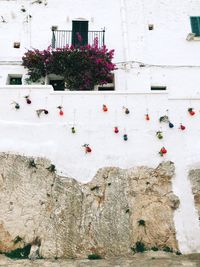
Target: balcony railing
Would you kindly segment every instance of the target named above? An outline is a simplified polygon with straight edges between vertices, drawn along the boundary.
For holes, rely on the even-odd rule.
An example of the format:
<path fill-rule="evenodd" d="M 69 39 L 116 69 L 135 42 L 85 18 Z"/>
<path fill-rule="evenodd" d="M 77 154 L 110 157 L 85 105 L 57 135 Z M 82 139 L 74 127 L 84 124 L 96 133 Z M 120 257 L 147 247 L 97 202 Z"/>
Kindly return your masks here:
<path fill-rule="evenodd" d="M 52 28 L 52 48 L 62 48 L 66 46 L 67 45 L 72 46 L 70 45 L 78 46 L 90 44 L 91 45 L 96 44 L 99 46 L 97 47 L 102 47 L 105 43 L 105 30 L 99 31 L 78 32 L 74 32 L 69 30 L 53 30 Z"/>

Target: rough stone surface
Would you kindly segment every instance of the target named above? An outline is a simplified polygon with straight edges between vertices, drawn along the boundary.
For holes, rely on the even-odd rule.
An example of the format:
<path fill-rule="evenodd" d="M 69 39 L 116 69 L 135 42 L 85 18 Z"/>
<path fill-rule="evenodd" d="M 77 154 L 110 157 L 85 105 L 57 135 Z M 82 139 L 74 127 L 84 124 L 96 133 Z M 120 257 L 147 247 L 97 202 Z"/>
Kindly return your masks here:
<path fill-rule="evenodd" d="M 189 172 L 189 176 L 192 186 L 192 191 L 194 196 L 195 204 L 196 207 L 198 211 L 200 217 L 200 169 L 194 169 Z"/>
<path fill-rule="evenodd" d="M 164 162 L 155 169 L 144 167 L 140 167 L 124 170 L 119 168 L 109 167 L 100 169 L 92 181 L 84 185 L 71 178 L 61 177 L 50 171 L 51 162 L 45 159 L 38 158 L 33 161 L 29 158 L 18 155 L 11 155 L 3 153 L 0 158 L 0 250 L 9 251 L 27 244 L 33 244 L 32 252 L 34 257 L 34 246 L 38 247 L 40 255 L 47 258 L 62 257 L 68 258 L 85 257 L 94 253 L 99 254 L 103 257 L 126 256 L 133 254 L 131 247 L 135 247 L 136 242 L 142 242 L 148 248 L 155 247 L 161 249 L 168 247 L 176 251 L 178 248 L 173 220 L 173 213 L 179 204 L 178 198 L 172 193 L 171 180 L 175 170 L 173 162 Z"/>

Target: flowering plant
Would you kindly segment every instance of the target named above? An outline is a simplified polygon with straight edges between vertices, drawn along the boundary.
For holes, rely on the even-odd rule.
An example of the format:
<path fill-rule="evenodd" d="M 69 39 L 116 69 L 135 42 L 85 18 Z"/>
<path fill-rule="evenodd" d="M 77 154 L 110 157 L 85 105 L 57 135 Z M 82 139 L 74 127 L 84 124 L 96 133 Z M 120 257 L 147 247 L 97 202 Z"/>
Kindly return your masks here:
<path fill-rule="evenodd" d="M 73 90 L 93 90 L 95 85 L 99 84 L 101 85 L 106 84 L 112 81 L 113 76 L 112 72 L 115 68 L 115 64 L 112 63 L 114 53 L 114 49 L 109 51 L 105 46 L 99 48 L 97 43 L 93 45 L 89 45 L 77 47 L 71 46 L 67 46 L 64 48 L 51 49 L 49 46 L 46 50 L 40 51 L 37 49 L 27 51 L 22 58 L 22 65 L 29 70 L 28 74 L 31 80 L 34 82 L 45 76 L 49 74 L 54 74 L 59 75 L 63 77 L 68 89 Z"/>

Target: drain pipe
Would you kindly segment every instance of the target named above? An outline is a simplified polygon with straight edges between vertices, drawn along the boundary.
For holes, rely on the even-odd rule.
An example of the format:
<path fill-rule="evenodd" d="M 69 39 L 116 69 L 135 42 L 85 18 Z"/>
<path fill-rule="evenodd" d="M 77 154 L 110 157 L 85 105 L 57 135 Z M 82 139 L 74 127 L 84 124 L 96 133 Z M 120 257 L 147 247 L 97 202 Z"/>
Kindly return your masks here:
<path fill-rule="evenodd" d="M 121 22 L 122 33 L 123 43 L 123 57 L 124 57 L 123 61 L 126 62 L 129 60 L 129 56 L 128 41 L 128 37 L 127 20 L 126 4 L 126 0 L 120 0 L 120 6 Z M 126 66 L 125 70 L 127 68 Z"/>
<path fill-rule="evenodd" d="M 123 68 L 125 72 L 123 76 L 124 76 L 124 81 L 125 91 L 129 90 L 128 89 L 128 85 L 127 78 L 128 80 L 128 75 L 127 75 L 130 69 L 130 65 L 127 62 L 129 59 L 128 40 L 128 36 L 127 21 L 126 4 L 126 0 L 120 0 L 120 5 L 121 23 L 122 34 L 123 46 L 123 61 L 125 62 L 122 66 L 122 70 Z"/>

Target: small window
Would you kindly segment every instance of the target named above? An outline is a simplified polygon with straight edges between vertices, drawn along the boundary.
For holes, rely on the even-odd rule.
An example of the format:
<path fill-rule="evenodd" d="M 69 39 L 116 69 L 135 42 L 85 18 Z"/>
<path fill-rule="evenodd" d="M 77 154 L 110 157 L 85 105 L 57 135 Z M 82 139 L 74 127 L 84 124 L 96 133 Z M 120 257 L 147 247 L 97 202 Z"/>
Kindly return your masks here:
<path fill-rule="evenodd" d="M 108 86 L 104 85 L 106 86 L 98 86 L 98 91 L 114 91 L 114 89 L 115 91 L 114 86 Z"/>
<path fill-rule="evenodd" d="M 98 91 L 114 91 L 115 89 L 115 83 L 114 74 L 113 72 L 110 76 L 110 78 L 106 81 L 109 83 L 102 85 L 98 85 Z"/>
<path fill-rule="evenodd" d="M 196 36 L 200 36 L 200 17 L 194 16 L 196 17 L 190 17 L 191 26 L 192 30 L 192 33 L 196 34 L 194 35 Z"/>
<path fill-rule="evenodd" d="M 163 91 L 167 89 L 167 87 L 165 86 L 151 86 L 151 90 L 154 91 L 161 91 L 162 90 Z"/>
<path fill-rule="evenodd" d="M 151 30 L 149 31 L 154 30 L 154 25 L 153 24 L 149 24 L 148 27 L 148 29 Z"/>
<path fill-rule="evenodd" d="M 65 90 L 65 84 L 63 79 L 59 80 L 51 80 L 50 79 L 49 84 L 52 85 L 55 91 L 61 91 Z"/>
<path fill-rule="evenodd" d="M 14 76 L 14 77 L 9 75 L 8 80 L 8 84 L 13 85 L 21 85 L 22 83 L 22 76 L 19 77 L 18 75 L 18 77 Z"/>

